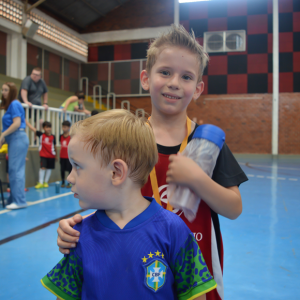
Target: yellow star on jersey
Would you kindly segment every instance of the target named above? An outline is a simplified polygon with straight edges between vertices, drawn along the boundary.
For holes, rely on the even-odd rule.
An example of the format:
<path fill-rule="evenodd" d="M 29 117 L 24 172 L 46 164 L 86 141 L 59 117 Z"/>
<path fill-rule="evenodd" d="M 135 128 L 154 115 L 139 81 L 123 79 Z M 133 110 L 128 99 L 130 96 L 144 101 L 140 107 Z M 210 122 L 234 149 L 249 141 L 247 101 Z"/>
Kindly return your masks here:
<path fill-rule="evenodd" d="M 160 256 L 160 252 L 157 250 L 155 253 L 156 256 Z"/>
<path fill-rule="evenodd" d="M 148 253 L 149 258 L 152 258 L 154 254 L 152 254 L 151 251 L 149 255 Z"/>
<path fill-rule="evenodd" d="M 144 258 L 142 258 L 143 263 L 146 263 L 147 261 L 147 259 L 144 255 Z"/>
<path fill-rule="evenodd" d="M 164 254 L 162 252 L 162 258 L 164 258 Z"/>

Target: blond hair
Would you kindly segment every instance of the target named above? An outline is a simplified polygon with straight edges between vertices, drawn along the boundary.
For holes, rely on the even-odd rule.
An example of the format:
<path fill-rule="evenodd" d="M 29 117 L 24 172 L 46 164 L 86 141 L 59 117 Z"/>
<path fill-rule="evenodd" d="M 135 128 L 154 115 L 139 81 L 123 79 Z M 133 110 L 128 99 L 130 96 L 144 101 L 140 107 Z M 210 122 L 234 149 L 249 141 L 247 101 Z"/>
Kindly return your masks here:
<path fill-rule="evenodd" d="M 198 82 L 202 81 L 202 76 L 205 68 L 209 59 L 208 54 L 204 50 L 202 46 L 197 42 L 193 30 L 191 30 L 191 34 L 188 33 L 182 25 L 177 25 L 172 24 L 170 31 L 166 33 L 162 33 L 159 37 L 154 40 L 147 51 L 147 55 L 146 70 L 150 74 L 152 68 L 156 61 L 157 57 L 161 51 L 165 48 L 169 46 L 186 48 L 188 50 L 192 53 L 196 55 L 199 63 L 199 69 Z"/>
<path fill-rule="evenodd" d="M 101 166 L 106 166 L 115 159 L 121 159 L 126 163 L 129 169 L 129 177 L 134 182 L 142 186 L 147 182 L 148 177 L 158 160 L 158 155 L 156 143 L 152 129 L 147 121 L 136 116 L 127 110 L 119 109 L 103 112 L 76 123 L 71 128 L 70 133 L 71 137 L 78 133 L 80 134 L 84 142 L 95 158 L 100 154 L 101 158 Z"/>

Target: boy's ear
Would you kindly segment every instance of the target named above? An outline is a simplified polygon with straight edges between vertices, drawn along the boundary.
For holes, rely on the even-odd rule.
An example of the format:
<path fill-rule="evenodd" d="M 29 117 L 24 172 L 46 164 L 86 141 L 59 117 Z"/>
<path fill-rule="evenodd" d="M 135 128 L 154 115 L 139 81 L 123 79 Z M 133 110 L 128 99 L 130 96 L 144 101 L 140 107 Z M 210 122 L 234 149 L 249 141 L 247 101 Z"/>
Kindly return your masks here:
<path fill-rule="evenodd" d="M 148 74 L 146 70 L 142 70 L 141 75 L 140 73 L 140 77 L 142 88 L 146 91 L 150 90 L 149 89 L 149 78 Z"/>
<path fill-rule="evenodd" d="M 121 184 L 125 181 L 128 176 L 128 167 L 126 163 L 123 160 L 119 159 L 115 159 L 111 164 L 113 173 L 112 174 L 112 184 L 115 186 L 117 186 Z"/>
<path fill-rule="evenodd" d="M 197 84 L 196 89 L 192 98 L 193 98 L 194 102 L 195 101 L 199 98 L 202 93 L 204 89 L 204 83 L 205 82 L 201 81 Z"/>

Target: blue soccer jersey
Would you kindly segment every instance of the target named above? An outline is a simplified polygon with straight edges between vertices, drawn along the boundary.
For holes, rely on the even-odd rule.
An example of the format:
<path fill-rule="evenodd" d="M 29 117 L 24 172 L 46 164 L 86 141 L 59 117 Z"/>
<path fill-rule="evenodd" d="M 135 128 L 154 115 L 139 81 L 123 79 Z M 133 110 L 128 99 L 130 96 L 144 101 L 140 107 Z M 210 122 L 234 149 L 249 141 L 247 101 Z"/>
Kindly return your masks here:
<path fill-rule="evenodd" d="M 151 202 L 147 209 L 128 223 L 122 230 L 106 215 L 105 211 L 98 210 L 95 214 L 85 219 L 81 223 L 76 225 L 76 229 L 81 232 L 80 238 L 76 249 L 71 250 L 70 254 L 65 256 L 42 280 L 43 285 L 61 299 L 71 300 L 78 299 L 131 299 L 141 299 L 145 300 L 160 299 L 178 299 L 182 300 L 193 299 L 216 288 L 216 283 L 209 272 L 198 245 L 191 232 L 179 216 L 164 209 L 152 198 L 146 198 Z"/>

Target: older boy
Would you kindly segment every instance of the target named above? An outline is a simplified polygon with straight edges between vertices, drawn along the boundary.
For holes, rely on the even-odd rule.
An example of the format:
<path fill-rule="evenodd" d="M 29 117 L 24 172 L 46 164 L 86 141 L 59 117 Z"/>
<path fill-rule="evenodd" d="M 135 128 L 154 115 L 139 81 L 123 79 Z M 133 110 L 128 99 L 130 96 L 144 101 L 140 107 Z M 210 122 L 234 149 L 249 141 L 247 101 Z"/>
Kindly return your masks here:
<path fill-rule="evenodd" d="M 216 283 L 210 274 L 205 263 L 198 245 L 192 233 L 178 216 L 162 208 L 153 198 L 143 197 L 140 189 L 146 182 L 150 172 L 157 162 L 157 150 L 152 130 L 148 124 L 126 110 L 115 110 L 105 112 L 74 124 L 71 129 L 71 140 L 68 148 L 70 161 L 73 168 L 67 180 L 72 183 L 72 191 L 83 209 L 97 209 L 96 213 L 86 219 L 75 227 L 81 232 L 81 238 L 76 249 L 62 259 L 42 280 L 43 285 L 61 299 L 146 299 L 206 299 L 205 294 L 216 287 Z"/>
<path fill-rule="evenodd" d="M 141 72 L 141 82 L 144 89 L 150 91 L 152 106 L 152 112 L 150 122 L 153 128 L 159 154 L 159 160 L 142 190 L 144 196 L 155 196 L 156 200 L 161 203 L 163 207 L 172 210 L 166 199 L 160 199 L 166 190 L 168 183 L 173 183 L 186 186 L 196 193 L 202 200 L 195 220 L 192 224 L 187 221 L 181 211 L 174 210 L 190 228 L 198 242 L 210 272 L 214 277 L 218 285 L 216 289 L 207 294 L 207 300 L 219 300 L 224 299 L 223 276 L 223 248 L 218 216 L 220 214 L 231 219 L 237 218 L 242 213 L 242 201 L 238 186 L 248 179 L 240 167 L 226 144 L 222 148 L 211 180 L 198 165 L 188 158 L 176 155 L 191 139 L 197 125 L 187 117 L 187 107 L 191 101 L 199 98 L 204 88 L 202 76 L 207 63 L 208 57 L 196 40 L 194 34 L 189 35 L 182 26 L 172 26 L 171 31 L 162 35 L 153 42 L 148 51 L 146 69 Z M 60 221 L 58 244 L 62 253 L 69 253 L 64 248 L 76 247 L 75 243 L 78 239 L 79 233 L 70 228 L 82 219 L 79 214 L 70 219 Z"/>

